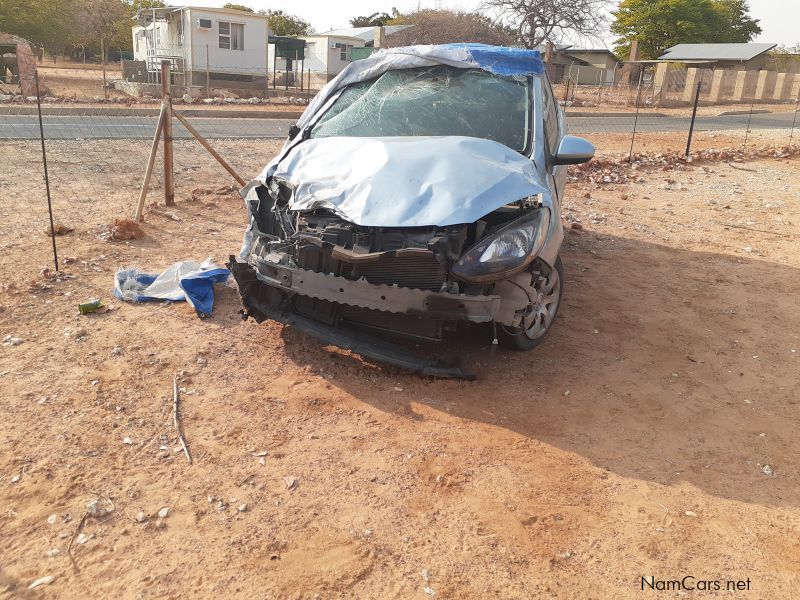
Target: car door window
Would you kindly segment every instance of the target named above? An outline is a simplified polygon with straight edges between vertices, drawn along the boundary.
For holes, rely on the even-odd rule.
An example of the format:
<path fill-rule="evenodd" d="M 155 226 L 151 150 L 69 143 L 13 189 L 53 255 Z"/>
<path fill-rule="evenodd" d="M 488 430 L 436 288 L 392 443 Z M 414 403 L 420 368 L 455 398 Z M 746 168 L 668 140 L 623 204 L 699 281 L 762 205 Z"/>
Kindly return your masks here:
<path fill-rule="evenodd" d="M 552 157 L 556 155 L 559 141 L 559 123 L 557 110 L 549 79 L 544 79 L 542 87 L 544 126 L 545 136 L 549 153 Z"/>

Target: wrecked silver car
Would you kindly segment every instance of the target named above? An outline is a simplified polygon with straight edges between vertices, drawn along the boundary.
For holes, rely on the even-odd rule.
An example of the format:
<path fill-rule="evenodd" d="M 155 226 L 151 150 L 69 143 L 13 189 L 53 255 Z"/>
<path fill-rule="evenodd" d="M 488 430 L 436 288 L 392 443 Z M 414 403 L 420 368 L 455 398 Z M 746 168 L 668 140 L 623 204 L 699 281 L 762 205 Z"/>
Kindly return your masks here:
<path fill-rule="evenodd" d="M 386 336 L 438 342 L 465 322 L 485 323 L 492 341 L 520 351 L 535 347 L 551 327 L 559 307 L 563 286 L 563 267 L 558 253 L 564 236 L 559 211 L 567 165 L 588 161 L 595 150 L 586 140 L 565 135 L 563 113 L 555 101 L 538 51 L 470 44 L 392 48 L 351 64 L 318 94 L 293 128 L 283 150 L 243 192 L 251 221 L 240 254 L 228 263 L 240 288 L 246 316 L 288 323 L 328 343 L 350 349 L 361 355 L 434 376 L 471 377 L 463 368 L 420 357 Z"/>

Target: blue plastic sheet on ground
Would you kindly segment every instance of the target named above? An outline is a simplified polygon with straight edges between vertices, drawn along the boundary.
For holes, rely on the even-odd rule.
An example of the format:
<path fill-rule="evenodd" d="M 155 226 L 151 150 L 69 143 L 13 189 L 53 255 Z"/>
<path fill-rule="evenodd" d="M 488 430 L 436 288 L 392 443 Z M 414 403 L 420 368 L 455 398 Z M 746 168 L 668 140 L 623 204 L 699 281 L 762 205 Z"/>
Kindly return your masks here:
<path fill-rule="evenodd" d="M 164 301 L 187 301 L 201 317 L 209 316 L 213 309 L 214 298 L 213 287 L 215 283 L 226 283 L 231 271 L 208 260 L 202 263 L 191 261 L 176 262 L 160 274 L 145 273 L 135 268 L 120 269 L 115 276 L 114 295 L 121 300 L 131 302 Z"/>

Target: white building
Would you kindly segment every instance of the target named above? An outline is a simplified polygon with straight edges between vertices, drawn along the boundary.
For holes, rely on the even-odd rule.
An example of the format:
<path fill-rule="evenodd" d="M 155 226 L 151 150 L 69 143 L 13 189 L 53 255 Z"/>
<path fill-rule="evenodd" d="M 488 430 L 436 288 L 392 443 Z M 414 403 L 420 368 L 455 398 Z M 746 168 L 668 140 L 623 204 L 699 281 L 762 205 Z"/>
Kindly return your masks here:
<path fill-rule="evenodd" d="M 183 6 L 141 9 L 134 18 L 138 24 L 132 28 L 134 60 L 145 61 L 148 81 L 156 81 L 161 61 L 170 60 L 174 82 L 179 85 L 249 87 L 266 85 L 269 66 L 267 53 L 269 30 L 266 16 L 232 9 Z"/>
<path fill-rule="evenodd" d="M 362 27 L 339 29 L 302 37 L 306 40 L 305 69 L 311 71 L 312 76 L 324 83 L 330 80 L 354 60 L 354 49 L 363 48 L 379 48 L 385 46 L 385 36 L 410 26 L 411 25 L 396 25 L 381 27 Z M 362 56 L 356 51 L 356 59 L 367 55 L 369 51 L 364 52 Z"/>

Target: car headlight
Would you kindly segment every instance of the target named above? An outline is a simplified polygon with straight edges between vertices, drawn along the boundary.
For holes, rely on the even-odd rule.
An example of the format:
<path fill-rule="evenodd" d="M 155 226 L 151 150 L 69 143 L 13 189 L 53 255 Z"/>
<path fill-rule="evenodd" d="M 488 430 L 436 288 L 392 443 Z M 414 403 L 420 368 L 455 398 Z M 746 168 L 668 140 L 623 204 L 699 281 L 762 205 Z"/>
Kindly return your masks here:
<path fill-rule="evenodd" d="M 507 278 L 522 270 L 535 259 L 545 242 L 549 223 L 550 212 L 545 207 L 532 211 L 510 223 L 495 233 L 487 236 L 467 251 L 451 269 L 451 273 L 457 278 L 474 283 L 482 283 L 495 281 Z"/>

